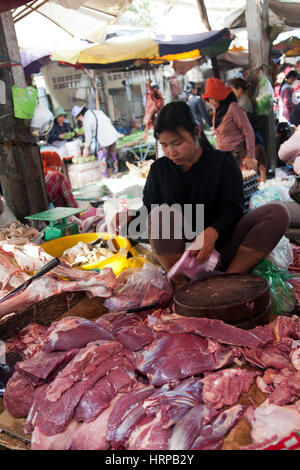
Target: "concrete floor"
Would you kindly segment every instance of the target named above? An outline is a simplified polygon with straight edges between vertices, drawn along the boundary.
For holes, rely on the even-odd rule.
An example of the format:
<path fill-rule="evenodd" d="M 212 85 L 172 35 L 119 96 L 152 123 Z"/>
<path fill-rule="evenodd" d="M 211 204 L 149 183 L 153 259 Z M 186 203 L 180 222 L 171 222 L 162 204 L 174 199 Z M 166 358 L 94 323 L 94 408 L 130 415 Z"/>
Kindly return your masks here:
<path fill-rule="evenodd" d="M 10 225 L 13 221 L 17 220 L 17 219 L 9 208 L 5 205 L 4 208 L 4 210 L 2 214 L 0 214 L 0 227 L 6 227 Z"/>

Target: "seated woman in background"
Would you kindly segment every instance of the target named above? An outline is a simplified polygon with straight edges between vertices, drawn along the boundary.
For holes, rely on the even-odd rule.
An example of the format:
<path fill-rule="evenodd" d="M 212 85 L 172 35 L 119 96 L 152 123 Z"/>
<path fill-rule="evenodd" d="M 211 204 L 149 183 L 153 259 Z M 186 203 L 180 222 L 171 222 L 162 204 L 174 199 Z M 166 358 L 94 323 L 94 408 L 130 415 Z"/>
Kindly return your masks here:
<path fill-rule="evenodd" d="M 66 121 L 66 117 L 67 113 L 63 109 L 62 107 L 58 107 L 55 111 L 54 118 L 54 123 L 49 135 L 48 140 L 48 144 L 58 147 L 62 146 L 66 142 L 73 139 L 74 134 L 69 122 Z"/>
<path fill-rule="evenodd" d="M 55 207 L 73 207 L 77 209 L 78 205 L 72 193 L 71 187 L 65 176 L 61 173 L 62 163 L 60 156 L 55 152 L 45 151 L 41 152 L 41 156 L 45 179 L 46 188 L 49 200 Z"/>
<path fill-rule="evenodd" d="M 257 170 L 257 161 L 255 155 L 255 137 L 253 129 L 245 112 L 237 102 L 237 99 L 231 87 L 227 87 L 222 81 L 216 78 L 209 78 L 206 83 L 206 88 L 203 97 L 213 108 L 213 126 L 216 137 L 216 149 L 224 151 L 231 151 L 239 163 L 240 167 L 245 163 L 248 170 Z"/>

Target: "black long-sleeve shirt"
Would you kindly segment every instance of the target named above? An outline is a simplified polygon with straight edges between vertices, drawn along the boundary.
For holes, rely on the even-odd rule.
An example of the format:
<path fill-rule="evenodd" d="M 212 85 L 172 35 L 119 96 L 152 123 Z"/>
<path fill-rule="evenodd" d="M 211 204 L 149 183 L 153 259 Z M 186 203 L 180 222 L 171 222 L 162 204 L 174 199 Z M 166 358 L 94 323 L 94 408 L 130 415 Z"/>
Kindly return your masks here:
<path fill-rule="evenodd" d="M 231 152 L 218 151 L 212 148 L 204 148 L 200 158 L 188 172 L 183 172 L 180 166 L 176 165 L 168 157 L 162 157 L 154 162 L 151 167 L 145 184 L 143 196 L 143 203 L 147 208 L 149 214 L 152 204 L 167 204 L 171 206 L 178 203 L 183 208 L 184 204 L 192 204 L 194 223 L 196 215 L 196 204 L 204 204 L 204 229 L 210 226 L 214 227 L 220 234 L 216 244 L 217 250 L 229 238 L 236 224 L 243 214 L 244 206 L 244 194 L 242 173 L 236 160 Z M 193 230 L 195 225 L 193 222 Z"/>
<path fill-rule="evenodd" d="M 65 140 L 60 138 L 59 135 L 70 132 L 72 132 L 72 129 L 69 123 L 65 122 L 64 122 L 62 126 L 59 126 L 55 121 L 54 124 L 50 132 L 48 139 L 48 143 L 51 144 L 55 141 L 65 141 Z"/>

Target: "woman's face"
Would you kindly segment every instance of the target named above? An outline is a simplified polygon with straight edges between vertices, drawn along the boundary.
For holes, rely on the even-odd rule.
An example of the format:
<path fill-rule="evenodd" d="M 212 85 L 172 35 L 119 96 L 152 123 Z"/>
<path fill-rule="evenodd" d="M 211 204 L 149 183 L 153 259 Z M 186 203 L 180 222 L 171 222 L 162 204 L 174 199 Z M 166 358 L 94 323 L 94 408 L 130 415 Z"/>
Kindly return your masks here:
<path fill-rule="evenodd" d="M 290 78 L 286 80 L 289 84 L 292 84 L 296 79 L 296 77 L 295 76 L 291 76 Z"/>
<path fill-rule="evenodd" d="M 232 87 L 232 91 L 233 91 L 237 99 L 239 99 L 243 94 L 244 93 L 242 88 L 241 87 L 237 88 Z"/>
<path fill-rule="evenodd" d="M 200 131 L 201 133 L 200 126 L 196 126 L 194 135 L 182 128 L 180 128 L 175 131 L 164 131 L 159 134 L 159 141 L 166 156 L 176 164 L 182 167 L 183 171 L 188 171 L 196 161 L 200 158 L 202 151 L 199 143 Z"/>
<path fill-rule="evenodd" d="M 59 126 L 62 126 L 65 120 L 66 116 L 65 115 L 61 115 L 57 117 L 57 122 Z"/>
<path fill-rule="evenodd" d="M 209 98 L 208 100 L 210 105 L 214 108 L 217 109 L 220 105 L 220 101 L 217 100 L 213 98 Z"/>

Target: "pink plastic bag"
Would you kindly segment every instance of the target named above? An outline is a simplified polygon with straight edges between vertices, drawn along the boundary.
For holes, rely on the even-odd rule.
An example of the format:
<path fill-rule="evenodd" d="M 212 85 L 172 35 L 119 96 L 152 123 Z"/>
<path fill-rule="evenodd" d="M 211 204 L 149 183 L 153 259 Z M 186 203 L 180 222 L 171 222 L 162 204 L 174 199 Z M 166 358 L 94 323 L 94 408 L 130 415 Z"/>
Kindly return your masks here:
<path fill-rule="evenodd" d="M 183 274 L 192 280 L 195 280 L 204 277 L 203 275 L 207 273 L 219 274 L 219 272 L 215 270 L 220 258 L 220 254 L 214 249 L 210 257 L 205 263 L 199 264 L 194 256 L 192 256 L 189 250 L 186 250 L 179 260 L 177 261 L 169 271 L 167 275 L 168 279 L 170 279 L 178 274 Z"/>

